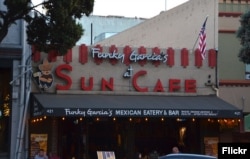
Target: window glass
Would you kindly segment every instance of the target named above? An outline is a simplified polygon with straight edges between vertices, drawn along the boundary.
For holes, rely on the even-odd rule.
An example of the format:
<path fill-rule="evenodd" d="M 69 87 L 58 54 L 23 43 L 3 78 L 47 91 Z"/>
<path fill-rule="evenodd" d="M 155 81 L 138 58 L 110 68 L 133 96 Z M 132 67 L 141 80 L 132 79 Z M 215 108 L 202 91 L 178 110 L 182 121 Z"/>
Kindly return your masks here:
<path fill-rule="evenodd" d="M 11 110 L 10 90 L 10 86 L 9 82 L 10 82 L 11 71 L 10 69 L 6 69 L 0 68 L 0 154 L 3 153 L 5 153 L 9 151 L 10 135 L 10 114 Z"/>

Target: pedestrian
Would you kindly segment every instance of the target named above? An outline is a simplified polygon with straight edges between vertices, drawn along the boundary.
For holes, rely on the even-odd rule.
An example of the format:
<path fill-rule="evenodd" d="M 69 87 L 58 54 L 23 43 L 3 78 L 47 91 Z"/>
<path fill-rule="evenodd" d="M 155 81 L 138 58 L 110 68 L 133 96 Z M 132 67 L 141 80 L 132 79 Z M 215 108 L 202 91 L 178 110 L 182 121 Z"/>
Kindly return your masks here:
<path fill-rule="evenodd" d="M 40 149 L 38 154 L 36 155 L 34 159 L 48 159 L 48 157 L 44 151 L 43 149 Z"/>
<path fill-rule="evenodd" d="M 172 153 L 180 153 L 179 148 L 175 146 L 175 147 L 172 148 Z"/>

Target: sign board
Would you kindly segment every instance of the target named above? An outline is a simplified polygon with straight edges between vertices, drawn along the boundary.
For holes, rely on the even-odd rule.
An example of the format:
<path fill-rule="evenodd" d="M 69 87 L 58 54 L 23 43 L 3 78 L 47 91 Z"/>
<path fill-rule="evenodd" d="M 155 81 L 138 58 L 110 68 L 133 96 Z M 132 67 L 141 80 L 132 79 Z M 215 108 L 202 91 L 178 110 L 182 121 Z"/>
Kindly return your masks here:
<path fill-rule="evenodd" d="M 246 132 L 250 132 L 250 114 L 249 114 L 245 116 L 244 117 L 244 129 Z"/>
<path fill-rule="evenodd" d="M 43 149 L 45 153 L 47 152 L 47 148 L 48 134 L 31 134 L 30 137 L 30 158 L 34 158 L 34 156 L 38 153 L 40 149 Z"/>
<path fill-rule="evenodd" d="M 218 155 L 218 144 L 219 140 L 218 137 L 204 137 L 205 153 L 207 155 L 209 155 L 217 157 Z"/>

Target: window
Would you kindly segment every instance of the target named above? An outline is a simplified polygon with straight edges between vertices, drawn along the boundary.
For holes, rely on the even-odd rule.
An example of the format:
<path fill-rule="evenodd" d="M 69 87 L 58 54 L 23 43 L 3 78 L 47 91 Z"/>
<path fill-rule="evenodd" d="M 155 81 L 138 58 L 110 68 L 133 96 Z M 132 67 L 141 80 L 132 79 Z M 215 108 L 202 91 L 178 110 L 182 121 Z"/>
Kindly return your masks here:
<path fill-rule="evenodd" d="M 4 68 L 0 68 L 0 154 L 3 153 L 7 152 L 9 151 L 10 135 L 10 114 L 11 110 L 10 90 L 10 83 L 9 85 L 11 74 L 11 70 L 9 69 Z"/>

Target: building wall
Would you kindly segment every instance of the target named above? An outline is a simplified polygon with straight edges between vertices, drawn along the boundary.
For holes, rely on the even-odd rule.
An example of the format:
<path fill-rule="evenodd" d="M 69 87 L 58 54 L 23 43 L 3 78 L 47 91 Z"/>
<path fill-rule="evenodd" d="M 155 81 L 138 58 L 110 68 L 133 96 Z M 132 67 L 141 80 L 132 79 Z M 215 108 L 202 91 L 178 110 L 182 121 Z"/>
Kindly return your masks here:
<path fill-rule="evenodd" d="M 240 46 L 239 41 L 234 33 L 229 34 L 227 33 L 219 33 L 219 40 L 218 59 L 219 79 L 237 80 L 242 79 L 242 80 L 245 79 L 245 64 L 239 61 L 238 54 L 238 53 Z"/>
<path fill-rule="evenodd" d="M 237 36 L 237 31 L 240 26 L 240 16 L 247 11 L 249 11 L 250 3 L 246 0 L 237 1 L 239 0 L 220 0 L 219 9 L 219 44 L 218 65 L 220 81 L 219 93 L 219 97 L 228 102 L 236 106 L 243 111 L 246 116 L 250 111 L 249 107 L 250 103 L 249 101 L 250 97 L 249 92 L 250 81 L 246 78 L 245 73 L 247 65 L 240 61 L 238 57 L 239 51 L 242 46 L 240 44 L 240 39 L 237 39 L 236 34 Z M 244 123 L 247 124 L 246 120 L 242 119 L 241 125 L 241 129 L 239 133 L 233 134 L 232 142 L 236 141 L 240 141 L 240 139 L 243 143 L 249 134 L 246 133 L 244 127 Z"/>
<path fill-rule="evenodd" d="M 103 33 L 117 33 L 121 32 L 138 24 L 139 24 L 145 20 L 146 19 L 138 18 L 131 18 L 116 16 L 94 16 L 92 15 L 88 17 L 87 16 L 83 16 L 79 21 L 79 23 L 83 26 L 84 32 L 83 36 L 80 38 L 76 45 L 84 44 L 89 45 L 91 45 L 91 39 L 93 45 L 96 40 L 96 37 Z"/>
<path fill-rule="evenodd" d="M 0 48 L 4 48 L 2 47 L 9 48 L 21 48 L 22 42 L 22 32 L 20 32 L 21 24 L 22 26 L 21 21 L 16 21 L 16 24 L 12 24 L 10 28 L 9 27 L 9 31 L 8 34 L 0 44 Z M 0 10 L 6 10 L 6 6 L 4 5 L 3 4 L 4 0 L 0 0 Z"/>
<path fill-rule="evenodd" d="M 221 86 L 220 89 L 220 94 L 219 96 L 226 101 L 236 106 L 238 106 L 239 109 L 243 110 L 243 112 L 248 113 L 250 113 L 250 106 L 249 108 L 250 103 L 249 91 L 249 87 L 241 86 L 233 86 L 235 87 L 229 86 Z"/>
<path fill-rule="evenodd" d="M 167 47 L 172 47 L 177 49 L 184 48 L 190 49 L 197 48 L 197 44 L 196 41 L 198 37 L 201 27 L 204 22 L 206 17 L 208 16 L 208 19 L 206 27 L 207 37 L 207 48 L 213 48 L 218 49 L 218 15 L 215 13 L 218 13 L 218 0 L 190 0 L 177 7 L 164 12 L 159 15 L 147 20 L 141 24 L 113 36 L 103 41 L 98 43 L 105 46 L 113 45 L 122 46 L 128 45 L 136 47 L 145 46 L 149 47 L 153 47 L 157 46 L 162 48 Z"/>
<path fill-rule="evenodd" d="M 238 55 L 240 48 L 241 48 L 240 41 L 236 36 L 237 31 L 240 26 L 240 15 L 245 12 L 247 11 L 250 6 L 246 1 L 241 1 L 241 4 L 237 1 L 220 1 L 219 6 L 219 42 L 218 57 L 218 61 L 219 79 L 223 80 L 227 79 L 228 80 L 245 80 L 245 64 L 239 60 Z"/>
<path fill-rule="evenodd" d="M 10 126 L 9 135 L 10 141 L 8 150 L 9 150 L 8 154 L 0 155 L 0 159 L 15 158 L 15 155 L 20 154 L 24 159 L 25 153 L 25 146 L 27 146 L 24 136 L 22 136 L 19 130 L 20 122 L 22 118 L 26 119 L 26 116 L 22 117 L 20 116 L 24 107 L 25 102 L 24 93 L 27 92 L 23 86 L 26 76 L 25 78 L 26 73 L 22 72 L 29 67 L 19 67 L 22 63 L 22 57 L 26 62 L 26 58 L 28 58 L 30 52 L 28 48 L 29 48 L 25 41 L 26 37 L 24 27 L 24 22 L 19 19 L 16 23 L 10 26 L 8 34 L 0 44 L 0 58 L 1 64 L 5 63 L 4 65 L 0 65 L 0 67 L 5 67 L 10 68 L 11 72 L 11 80 L 9 84 L 11 88 L 11 92 L 10 93 L 11 99 L 10 103 L 11 107 Z M 22 139 L 22 148 L 17 154 L 17 143 Z M 7 8 L 3 4 L 4 0 L 0 0 L 0 10 L 3 10 Z"/>
<path fill-rule="evenodd" d="M 220 0 L 219 7 L 219 41 L 218 58 L 218 62 L 219 78 L 222 82 L 219 88 L 219 97 L 243 110 L 244 113 L 249 113 L 250 111 L 249 107 L 250 103 L 249 101 L 250 97 L 248 93 L 249 89 L 249 83 L 250 81 L 245 78 L 246 65 L 238 59 L 238 54 L 241 47 L 240 43 L 240 39 L 236 38 L 238 28 L 240 27 L 240 16 L 244 13 L 249 10 L 250 5 L 249 1 L 244 0 L 240 1 Z"/>

